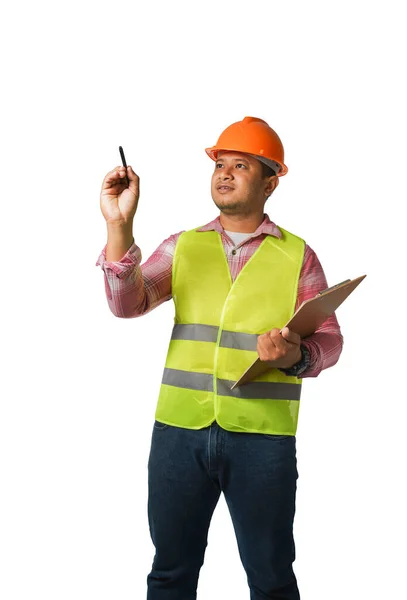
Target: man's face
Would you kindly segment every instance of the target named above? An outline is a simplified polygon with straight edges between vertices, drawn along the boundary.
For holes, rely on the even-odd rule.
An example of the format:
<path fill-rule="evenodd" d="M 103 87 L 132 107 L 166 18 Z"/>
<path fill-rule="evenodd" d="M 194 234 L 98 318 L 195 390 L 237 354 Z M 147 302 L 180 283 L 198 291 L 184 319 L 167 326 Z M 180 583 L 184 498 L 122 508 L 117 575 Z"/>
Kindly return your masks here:
<path fill-rule="evenodd" d="M 219 152 L 211 182 L 211 189 L 212 197 L 219 210 L 226 214 L 248 214 L 264 208 L 265 201 L 276 185 L 277 177 L 263 178 L 261 162 L 247 154 L 232 151 Z"/>

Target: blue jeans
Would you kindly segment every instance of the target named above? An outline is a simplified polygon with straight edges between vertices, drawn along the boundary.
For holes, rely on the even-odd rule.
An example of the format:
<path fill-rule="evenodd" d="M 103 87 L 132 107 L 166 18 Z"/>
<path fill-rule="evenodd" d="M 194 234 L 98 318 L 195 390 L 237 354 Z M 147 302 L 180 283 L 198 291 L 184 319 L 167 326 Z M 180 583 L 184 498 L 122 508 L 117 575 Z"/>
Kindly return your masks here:
<path fill-rule="evenodd" d="M 156 550 L 151 572 L 147 578 L 147 600 L 195 600 L 200 569 L 203 563 L 210 521 L 222 491 L 232 519 L 240 556 L 247 577 L 251 600 L 299 600 L 300 596 L 292 566 L 295 559 L 295 546 L 293 536 L 293 527 L 297 481 L 296 440 L 295 436 L 232 432 L 223 429 L 215 422 L 205 429 L 194 430 L 165 425 L 156 421 L 153 429 L 148 468 L 148 514 L 151 537 Z"/>

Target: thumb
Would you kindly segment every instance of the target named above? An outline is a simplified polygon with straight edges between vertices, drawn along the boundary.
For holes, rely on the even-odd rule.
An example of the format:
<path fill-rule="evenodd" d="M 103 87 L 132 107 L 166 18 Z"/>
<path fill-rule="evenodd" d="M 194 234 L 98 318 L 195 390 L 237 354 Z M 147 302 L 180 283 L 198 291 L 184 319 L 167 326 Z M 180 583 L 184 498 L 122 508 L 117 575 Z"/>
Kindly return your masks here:
<path fill-rule="evenodd" d="M 128 165 L 127 168 L 127 175 L 130 181 L 131 180 L 137 180 L 139 179 L 136 173 L 135 173 L 130 165 Z"/>
<path fill-rule="evenodd" d="M 296 333 L 292 331 L 287 327 L 284 327 L 281 331 L 282 337 L 287 341 L 291 343 L 299 345 L 301 342 L 301 337 Z"/>
<path fill-rule="evenodd" d="M 128 165 L 127 168 L 127 176 L 130 190 L 137 195 L 138 195 L 139 191 L 139 178 L 137 174 L 135 173 L 130 165 Z"/>

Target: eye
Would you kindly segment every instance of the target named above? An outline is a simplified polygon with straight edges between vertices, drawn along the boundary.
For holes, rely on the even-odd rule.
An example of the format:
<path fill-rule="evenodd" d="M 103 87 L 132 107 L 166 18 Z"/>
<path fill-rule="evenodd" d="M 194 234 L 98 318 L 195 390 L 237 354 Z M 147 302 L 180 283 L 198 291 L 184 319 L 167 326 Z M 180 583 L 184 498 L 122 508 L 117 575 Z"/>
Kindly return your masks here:
<path fill-rule="evenodd" d="M 237 162 L 236 167 L 240 167 L 238 168 L 243 167 L 245 169 L 246 169 L 246 165 L 245 165 L 242 163 L 238 163 Z"/>
<path fill-rule="evenodd" d="M 216 163 L 215 168 L 216 169 L 217 169 L 223 166 L 221 163 Z"/>

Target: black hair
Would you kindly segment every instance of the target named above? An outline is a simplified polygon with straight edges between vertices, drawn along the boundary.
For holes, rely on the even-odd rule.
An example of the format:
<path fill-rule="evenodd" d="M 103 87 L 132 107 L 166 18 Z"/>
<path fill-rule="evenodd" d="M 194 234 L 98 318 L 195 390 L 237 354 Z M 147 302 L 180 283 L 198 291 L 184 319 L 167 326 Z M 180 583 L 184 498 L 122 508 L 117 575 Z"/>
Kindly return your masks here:
<path fill-rule="evenodd" d="M 261 161 L 258 162 L 261 162 L 262 168 L 262 177 L 265 178 L 273 176 L 276 176 L 276 173 L 272 168 Z"/>

